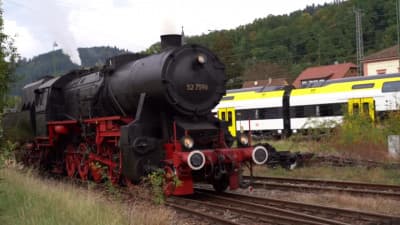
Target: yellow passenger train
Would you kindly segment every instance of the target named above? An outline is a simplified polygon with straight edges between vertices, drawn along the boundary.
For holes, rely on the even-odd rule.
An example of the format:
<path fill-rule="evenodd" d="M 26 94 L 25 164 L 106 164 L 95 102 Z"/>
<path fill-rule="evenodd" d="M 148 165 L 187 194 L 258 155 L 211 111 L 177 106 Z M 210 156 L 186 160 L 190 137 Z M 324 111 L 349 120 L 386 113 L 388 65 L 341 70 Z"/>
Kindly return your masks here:
<path fill-rule="evenodd" d="M 324 126 L 332 127 L 341 122 L 345 113 L 361 113 L 367 115 L 373 120 L 377 118 L 382 118 L 390 111 L 399 110 L 400 96 L 400 74 L 389 74 L 387 75 L 379 75 L 364 77 L 354 77 L 332 80 L 330 80 L 321 85 L 305 88 L 295 89 L 291 86 L 261 87 L 239 89 L 229 90 L 218 105 L 214 109 L 214 113 L 217 113 L 219 118 L 228 121 L 230 133 L 235 136 L 238 131 L 246 132 L 250 130 L 254 133 L 258 133 L 266 135 L 283 135 L 287 136 L 293 133 L 301 132 L 308 129 Z"/>

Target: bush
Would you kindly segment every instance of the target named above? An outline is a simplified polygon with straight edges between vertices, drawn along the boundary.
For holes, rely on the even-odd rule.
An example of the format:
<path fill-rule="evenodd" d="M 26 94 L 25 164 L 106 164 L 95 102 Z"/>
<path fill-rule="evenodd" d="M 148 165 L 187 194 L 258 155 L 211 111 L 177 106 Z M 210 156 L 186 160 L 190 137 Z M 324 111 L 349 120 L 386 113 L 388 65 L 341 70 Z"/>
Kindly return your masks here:
<path fill-rule="evenodd" d="M 14 160 L 14 151 L 16 148 L 17 144 L 7 140 L 8 141 L 4 141 L 4 143 L 1 143 L 0 148 L 0 168 L 4 167 L 7 163 L 8 162 Z"/>
<path fill-rule="evenodd" d="M 382 131 L 382 127 L 377 126 L 373 123 L 369 117 L 361 115 L 345 115 L 342 125 L 338 127 L 337 132 L 338 139 L 339 143 L 343 145 L 352 145 L 366 142 L 367 141 L 371 143 L 378 144 L 384 143 L 384 136 Z"/>
<path fill-rule="evenodd" d="M 375 160 L 387 159 L 387 139 L 388 135 L 400 135 L 400 112 L 391 112 L 382 120 L 378 120 L 373 123 L 368 116 L 362 115 L 345 115 L 342 124 L 335 129 L 334 135 L 331 136 L 330 141 L 331 145 L 333 146 L 344 154 L 347 154 L 352 157 L 357 156 L 368 159 Z"/>
<path fill-rule="evenodd" d="M 164 170 L 162 169 L 157 169 L 157 170 L 153 172 L 148 175 L 147 179 L 150 183 L 152 188 L 153 198 L 153 199 L 156 204 L 163 204 L 165 201 L 166 195 L 165 197 L 164 189 L 167 188 L 167 182 L 172 182 L 173 187 L 177 187 L 181 185 L 182 183 L 178 178 L 176 175 L 166 174 Z"/>

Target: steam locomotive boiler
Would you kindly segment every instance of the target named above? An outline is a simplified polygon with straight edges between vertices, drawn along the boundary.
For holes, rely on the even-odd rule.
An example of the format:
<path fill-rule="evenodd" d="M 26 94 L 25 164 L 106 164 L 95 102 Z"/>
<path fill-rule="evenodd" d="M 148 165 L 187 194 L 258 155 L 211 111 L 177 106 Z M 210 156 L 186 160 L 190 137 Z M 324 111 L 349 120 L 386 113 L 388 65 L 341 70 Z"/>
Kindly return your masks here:
<path fill-rule="evenodd" d="M 166 179 L 165 192 L 180 195 L 193 193 L 193 183 L 199 181 L 211 183 L 217 191 L 224 191 L 229 185 L 231 189 L 238 188 L 240 183 L 239 174 L 242 164 L 262 164 L 267 161 L 268 153 L 264 146 L 251 147 L 244 136 L 240 148 L 229 148 L 233 140 L 227 129 L 227 123 L 214 117 L 211 112 L 225 93 L 225 81 L 224 66 L 212 52 L 199 45 L 181 45 L 181 35 L 163 35 L 161 41 L 162 53 L 147 56 L 136 54 L 121 55 L 108 60 L 105 66 L 98 68 L 76 70 L 59 77 L 47 77 L 27 85 L 23 89 L 22 111 L 29 113 L 33 139 L 23 146 L 23 159 L 28 163 L 39 163 L 40 167 L 60 174 L 65 173 L 71 177 L 77 176 L 84 180 L 91 179 L 99 183 L 106 177 L 114 183 L 130 183 L 139 182 L 141 178 L 158 169 L 165 169 Z M 172 181 L 173 176 L 182 181 L 180 186 L 174 186 Z"/>

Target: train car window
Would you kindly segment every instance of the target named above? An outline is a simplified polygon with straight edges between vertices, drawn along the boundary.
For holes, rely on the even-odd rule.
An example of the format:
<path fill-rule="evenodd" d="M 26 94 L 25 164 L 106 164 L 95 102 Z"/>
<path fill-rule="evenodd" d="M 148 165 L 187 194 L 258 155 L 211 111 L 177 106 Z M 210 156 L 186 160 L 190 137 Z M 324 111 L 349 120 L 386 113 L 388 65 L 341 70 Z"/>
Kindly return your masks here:
<path fill-rule="evenodd" d="M 321 108 L 320 113 L 321 116 L 332 116 L 333 114 L 333 108 L 332 104 L 324 104 L 326 105 L 321 105 L 320 108 Z"/>
<path fill-rule="evenodd" d="M 273 108 L 265 108 L 260 110 L 260 119 L 277 119 L 282 118 L 282 113 L 283 115 L 282 108 L 283 107 L 277 107 Z"/>
<path fill-rule="evenodd" d="M 233 121 L 232 117 L 232 113 L 230 110 L 228 113 L 228 126 L 232 126 L 232 121 Z"/>
<path fill-rule="evenodd" d="M 363 112 L 365 115 L 369 115 L 369 103 L 368 102 L 364 102 L 362 106 L 363 108 Z"/>
<path fill-rule="evenodd" d="M 304 115 L 302 116 L 307 117 L 311 117 L 316 116 L 316 106 L 314 105 L 306 105 L 308 106 L 304 106 Z"/>
<path fill-rule="evenodd" d="M 41 94 L 39 93 L 35 93 L 35 105 L 38 106 L 39 104 L 39 102 Z"/>
<path fill-rule="evenodd" d="M 253 110 L 249 109 L 251 110 L 245 110 L 235 111 L 237 112 L 236 116 L 236 120 L 245 120 L 254 119 L 253 116 L 254 113 Z"/>
<path fill-rule="evenodd" d="M 293 118 L 322 117 L 343 115 L 343 109 L 347 109 L 346 104 L 340 103 L 335 103 L 333 104 L 313 105 L 299 106 L 291 107 L 290 112 L 290 116 Z"/>
<path fill-rule="evenodd" d="M 333 111 L 333 116 L 335 116 L 344 115 L 344 111 L 347 111 L 347 103 L 336 103 L 338 104 L 334 104 Z"/>
<path fill-rule="evenodd" d="M 264 108 L 258 109 L 240 110 L 236 110 L 236 120 L 242 120 L 267 119 L 278 119 L 282 118 L 283 114 L 283 109 L 280 107 L 275 107 L 273 108 Z"/>
<path fill-rule="evenodd" d="M 234 98 L 234 96 L 224 96 L 222 99 L 222 101 L 227 100 L 233 100 Z"/>
<path fill-rule="evenodd" d="M 359 110 L 360 112 L 359 108 L 359 104 L 357 103 L 353 103 L 353 116 L 355 114 L 359 114 Z"/>
<path fill-rule="evenodd" d="M 316 116 L 320 116 L 320 107 L 318 104 L 315 109 L 315 112 Z"/>
<path fill-rule="evenodd" d="M 294 113 L 293 111 L 294 117 L 295 117 L 299 118 L 304 117 L 304 106 L 297 106 L 295 107 L 294 108 Z"/>
<path fill-rule="evenodd" d="M 221 120 L 226 120 L 226 113 L 225 112 L 221 112 Z"/>
<path fill-rule="evenodd" d="M 394 81 L 392 82 L 386 82 L 383 84 L 382 91 L 383 93 L 388 92 L 395 92 L 400 91 L 400 81 Z"/>
<path fill-rule="evenodd" d="M 361 89 L 368 88 L 372 88 L 374 87 L 374 83 L 369 83 L 367 84 L 357 84 L 352 86 L 352 89 Z"/>

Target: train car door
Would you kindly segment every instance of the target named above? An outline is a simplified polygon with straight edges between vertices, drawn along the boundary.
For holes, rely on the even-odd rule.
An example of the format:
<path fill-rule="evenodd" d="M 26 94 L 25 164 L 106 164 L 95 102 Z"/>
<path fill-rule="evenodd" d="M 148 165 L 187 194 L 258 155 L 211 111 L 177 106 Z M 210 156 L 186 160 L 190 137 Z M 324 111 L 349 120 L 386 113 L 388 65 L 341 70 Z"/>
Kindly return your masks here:
<path fill-rule="evenodd" d="M 218 118 L 220 119 L 228 122 L 228 129 L 232 136 L 235 137 L 236 137 L 236 119 L 235 108 L 221 108 L 219 109 L 218 110 Z"/>
<path fill-rule="evenodd" d="M 371 97 L 369 98 L 357 98 L 349 99 L 348 102 L 348 113 L 351 115 L 355 115 L 360 114 L 369 116 L 369 119 L 370 117 L 372 121 L 375 121 L 375 102 L 373 98 Z"/>

